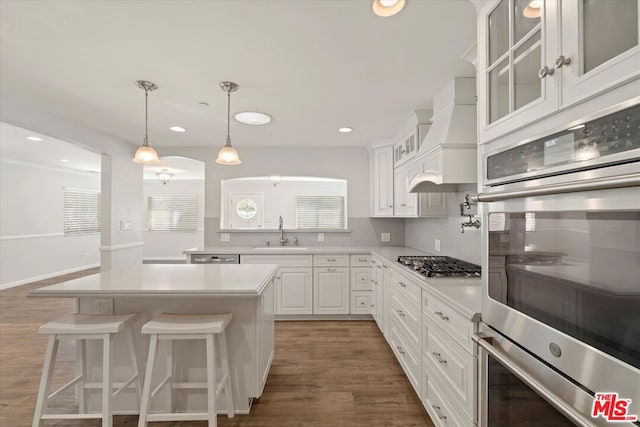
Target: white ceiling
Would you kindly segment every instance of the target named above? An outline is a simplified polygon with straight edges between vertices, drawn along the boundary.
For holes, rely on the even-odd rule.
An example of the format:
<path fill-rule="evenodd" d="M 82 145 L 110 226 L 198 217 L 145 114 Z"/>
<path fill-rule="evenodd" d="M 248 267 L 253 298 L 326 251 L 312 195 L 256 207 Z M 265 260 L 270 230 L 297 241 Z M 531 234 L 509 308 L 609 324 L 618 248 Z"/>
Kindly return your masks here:
<path fill-rule="evenodd" d="M 197 160 L 178 156 L 166 156 L 160 158 L 160 163 L 152 165 L 144 165 L 143 170 L 143 180 L 156 180 L 159 178 L 156 174 L 165 169 L 170 173 L 174 174 L 171 180 L 204 180 L 205 176 L 205 163 Z"/>
<path fill-rule="evenodd" d="M 70 169 L 75 171 L 99 174 L 101 169 L 101 156 L 76 145 L 5 123 L 0 122 L 0 160 L 37 165 L 57 169 Z M 27 140 L 26 137 L 39 137 L 43 141 L 35 141 Z M 65 163 L 61 159 L 68 160 Z"/>
<path fill-rule="evenodd" d="M 231 131 L 234 146 L 284 146 L 361 145 L 388 137 L 413 108 L 430 108 L 433 95 L 452 76 L 474 76 L 473 66 L 459 58 L 475 42 L 475 7 L 467 0 L 407 0 L 405 9 L 395 17 L 381 18 L 372 14 L 370 0 L 97 1 L 44 1 L 0 0 L 0 93 L 7 89 L 83 124 L 139 144 L 144 132 L 144 94 L 133 82 L 142 78 L 156 83 L 160 88 L 150 94 L 150 142 L 157 146 L 221 146 L 225 141 L 226 95 L 217 85 L 222 80 L 233 80 L 241 86 L 232 96 L 232 111 L 257 110 L 273 115 L 273 123 L 267 126 L 253 127 L 232 122 Z M 181 135 L 167 130 L 175 124 L 189 129 Z M 336 132 L 341 125 L 355 128 L 349 135 Z M 197 105 L 201 100 L 210 103 L 209 108 Z"/>

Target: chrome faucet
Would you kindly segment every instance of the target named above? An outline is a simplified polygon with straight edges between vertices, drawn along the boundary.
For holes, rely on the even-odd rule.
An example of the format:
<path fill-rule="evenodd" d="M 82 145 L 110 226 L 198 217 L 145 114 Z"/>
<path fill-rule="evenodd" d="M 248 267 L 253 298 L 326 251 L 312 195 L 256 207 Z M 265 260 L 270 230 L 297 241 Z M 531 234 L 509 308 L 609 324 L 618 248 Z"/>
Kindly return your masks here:
<path fill-rule="evenodd" d="M 282 216 L 279 216 L 279 228 L 281 235 L 281 236 L 279 240 L 281 246 L 285 246 L 285 244 L 289 241 L 287 240 L 289 239 L 284 237 L 283 218 Z"/>

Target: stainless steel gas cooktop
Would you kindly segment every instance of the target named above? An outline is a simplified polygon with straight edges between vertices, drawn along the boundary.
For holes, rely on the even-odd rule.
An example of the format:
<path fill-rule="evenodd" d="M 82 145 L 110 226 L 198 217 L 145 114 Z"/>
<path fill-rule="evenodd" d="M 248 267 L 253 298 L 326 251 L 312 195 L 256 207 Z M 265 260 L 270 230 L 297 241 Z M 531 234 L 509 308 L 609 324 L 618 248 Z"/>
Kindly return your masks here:
<path fill-rule="evenodd" d="M 481 267 L 471 263 L 446 256 L 398 256 L 398 262 L 403 265 L 426 277 L 480 277 L 481 273 Z"/>

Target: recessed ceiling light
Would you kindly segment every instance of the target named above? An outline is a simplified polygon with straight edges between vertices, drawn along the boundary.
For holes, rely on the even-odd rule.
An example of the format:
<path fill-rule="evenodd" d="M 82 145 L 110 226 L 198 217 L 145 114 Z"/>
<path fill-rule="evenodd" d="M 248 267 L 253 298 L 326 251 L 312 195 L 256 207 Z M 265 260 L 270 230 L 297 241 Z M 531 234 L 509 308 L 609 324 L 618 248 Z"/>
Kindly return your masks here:
<path fill-rule="evenodd" d="M 241 123 L 251 125 L 264 125 L 270 123 L 272 119 L 268 114 L 263 113 L 259 112 L 246 111 L 244 112 L 239 112 L 234 115 L 235 120 Z"/>
<path fill-rule="evenodd" d="M 349 127 L 342 127 L 338 129 L 339 132 L 344 133 L 348 133 L 353 131 L 353 128 Z"/>
<path fill-rule="evenodd" d="M 372 9 L 375 14 L 382 17 L 387 17 L 392 16 L 400 12 L 403 8 L 405 4 L 405 0 L 373 0 Z"/>
<path fill-rule="evenodd" d="M 29 136 L 25 138 L 28 140 L 33 141 L 43 141 L 43 139 L 39 137 L 33 136 Z"/>
<path fill-rule="evenodd" d="M 60 159 L 61 162 L 65 162 L 65 163 L 70 161 L 67 159 Z"/>
<path fill-rule="evenodd" d="M 179 126 L 173 126 L 169 128 L 169 129 L 175 132 L 177 132 L 181 133 L 186 132 L 186 128 Z"/>

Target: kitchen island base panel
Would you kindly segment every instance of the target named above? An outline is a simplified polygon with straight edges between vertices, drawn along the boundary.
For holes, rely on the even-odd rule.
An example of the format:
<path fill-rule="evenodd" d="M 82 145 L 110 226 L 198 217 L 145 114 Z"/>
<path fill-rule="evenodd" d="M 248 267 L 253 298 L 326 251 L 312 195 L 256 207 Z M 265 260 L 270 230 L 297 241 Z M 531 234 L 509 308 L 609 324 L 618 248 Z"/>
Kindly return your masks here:
<path fill-rule="evenodd" d="M 232 320 L 227 327 L 226 333 L 230 362 L 230 367 L 236 414 L 249 414 L 252 399 L 261 396 L 273 357 L 274 335 L 274 290 L 271 282 L 258 297 L 176 298 L 156 297 L 114 297 L 114 314 L 140 313 L 140 317 L 132 329 L 134 336 L 135 350 L 138 360 L 147 360 L 149 337 L 139 332 L 145 323 L 161 313 L 196 314 L 212 314 L 228 312 L 232 314 Z M 174 372 L 177 381 L 206 382 L 206 362 L 204 342 L 185 340 L 174 342 Z M 174 409 L 186 411 L 206 411 L 206 390 L 188 389 L 176 389 L 172 400 Z M 135 394 L 131 391 L 124 391 L 113 399 L 114 414 L 137 413 Z M 100 365 L 101 351 L 97 343 L 87 343 L 87 356 L 90 377 L 95 381 L 99 380 L 102 370 Z M 152 389 L 167 375 L 170 358 L 167 344 L 159 346 Z M 129 362 L 127 354 L 116 353 L 114 357 L 114 378 L 118 381 L 127 377 Z M 152 401 L 151 412 L 169 410 L 169 391 L 165 386 Z M 101 399 L 100 390 L 87 390 L 87 401 L 89 410 L 99 410 Z M 93 298 L 78 298 L 79 313 L 93 313 Z M 226 414 L 227 409 L 223 398 L 218 401 L 218 413 Z"/>

